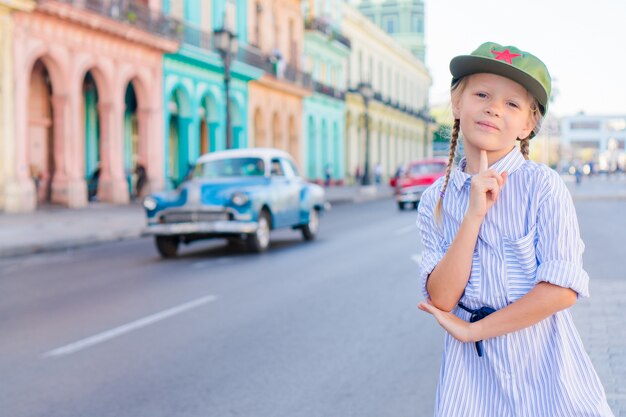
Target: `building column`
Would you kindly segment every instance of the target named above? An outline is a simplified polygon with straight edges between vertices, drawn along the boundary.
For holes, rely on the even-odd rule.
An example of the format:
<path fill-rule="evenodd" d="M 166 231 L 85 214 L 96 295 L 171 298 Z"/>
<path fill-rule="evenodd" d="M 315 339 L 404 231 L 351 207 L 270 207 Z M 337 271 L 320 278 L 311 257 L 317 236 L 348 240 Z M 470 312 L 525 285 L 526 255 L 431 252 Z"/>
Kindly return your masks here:
<path fill-rule="evenodd" d="M 98 187 L 98 200 L 119 204 L 125 204 L 129 202 L 128 186 L 124 175 L 123 152 L 123 109 L 121 105 L 108 102 L 99 104 L 100 121 L 101 131 L 100 135 L 101 147 L 101 169 Z"/>
<path fill-rule="evenodd" d="M 26 98 L 28 75 L 14 72 L 14 40 L 13 23 L 11 13 L 15 10 L 30 11 L 34 6 L 34 2 L 26 1 L 9 1 L 8 7 L 5 0 L 0 0 L 0 148 L 0 210 L 10 213 L 35 211 L 36 206 L 35 183 L 30 177 L 29 169 L 26 165 Z"/>
<path fill-rule="evenodd" d="M 146 169 L 148 180 L 144 191 L 147 193 L 163 190 L 164 186 L 164 136 L 161 127 L 163 125 L 161 117 L 161 109 L 138 109 L 139 158 L 139 161 L 143 164 Z"/>

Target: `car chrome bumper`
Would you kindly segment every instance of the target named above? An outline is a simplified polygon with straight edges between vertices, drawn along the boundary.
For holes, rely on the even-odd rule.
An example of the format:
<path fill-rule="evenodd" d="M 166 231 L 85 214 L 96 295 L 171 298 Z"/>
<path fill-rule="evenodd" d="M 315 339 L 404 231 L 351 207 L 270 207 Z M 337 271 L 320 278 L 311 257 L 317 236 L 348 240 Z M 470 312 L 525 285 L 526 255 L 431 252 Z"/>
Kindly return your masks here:
<path fill-rule="evenodd" d="M 228 221 L 216 221 L 212 222 L 194 222 L 163 224 L 151 224 L 144 228 L 142 232 L 143 236 L 152 235 L 174 235 L 197 234 L 209 234 L 213 233 L 218 234 L 245 234 L 257 232 L 258 222 Z"/>
<path fill-rule="evenodd" d="M 419 192 L 415 192 L 403 194 L 398 194 L 396 198 L 397 202 L 404 203 L 415 203 L 419 201 L 421 199 L 422 193 L 420 190 Z"/>

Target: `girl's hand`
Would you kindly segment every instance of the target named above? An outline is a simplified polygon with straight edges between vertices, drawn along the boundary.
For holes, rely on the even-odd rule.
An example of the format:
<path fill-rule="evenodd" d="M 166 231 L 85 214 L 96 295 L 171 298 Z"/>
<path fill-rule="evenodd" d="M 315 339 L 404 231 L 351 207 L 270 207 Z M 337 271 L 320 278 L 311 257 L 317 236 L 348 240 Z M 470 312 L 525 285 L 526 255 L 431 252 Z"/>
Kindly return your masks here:
<path fill-rule="evenodd" d="M 506 171 L 500 175 L 497 171 L 488 169 L 488 160 L 486 150 L 480 150 L 480 157 L 479 172 L 472 177 L 471 184 L 470 200 L 467 214 L 482 220 L 486 215 L 488 211 L 495 203 L 506 181 L 507 175 Z"/>
<path fill-rule="evenodd" d="M 473 328 L 470 323 L 461 319 L 452 313 L 443 311 L 435 307 L 429 300 L 419 304 L 418 308 L 423 311 L 432 314 L 439 324 L 442 327 L 453 337 L 461 342 L 473 342 L 481 339 L 475 339 L 472 333 Z"/>

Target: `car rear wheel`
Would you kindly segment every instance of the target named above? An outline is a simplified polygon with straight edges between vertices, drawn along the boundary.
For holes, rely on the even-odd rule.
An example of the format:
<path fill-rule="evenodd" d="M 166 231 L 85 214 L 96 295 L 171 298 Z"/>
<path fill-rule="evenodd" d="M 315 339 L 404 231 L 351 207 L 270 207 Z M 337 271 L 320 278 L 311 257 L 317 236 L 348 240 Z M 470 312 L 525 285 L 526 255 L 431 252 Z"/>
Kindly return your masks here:
<path fill-rule="evenodd" d="M 398 208 L 401 212 L 402 211 L 405 209 L 405 203 L 403 202 L 398 202 Z"/>
<path fill-rule="evenodd" d="M 319 215 L 318 210 L 312 209 L 309 214 L 309 222 L 302 227 L 302 233 L 304 240 L 309 241 L 314 240 L 318 232 L 319 228 Z"/>
<path fill-rule="evenodd" d="M 270 244 L 270 238 L 271 222 L 269 214 L 265 209 L 260 214 L 258 220 L 258 226 L 256 232 L 248 236 L 248 246 L 251 251 L 256 253 L 260 253 L 266 251 Z"/>
<path fill-rule="evenodd" d="M 178 236 L 156 236 L 155 239 L 156 246 L 162 258 L 171 258 L 177 255 L 178 248 L 180 240 Z"/>

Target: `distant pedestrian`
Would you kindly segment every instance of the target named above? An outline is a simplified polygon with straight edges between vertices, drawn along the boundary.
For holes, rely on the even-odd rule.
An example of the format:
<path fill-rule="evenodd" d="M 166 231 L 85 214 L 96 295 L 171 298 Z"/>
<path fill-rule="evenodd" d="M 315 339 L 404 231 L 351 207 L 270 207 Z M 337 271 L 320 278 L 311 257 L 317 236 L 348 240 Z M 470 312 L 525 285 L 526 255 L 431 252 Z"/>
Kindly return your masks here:
<path fill-rule="evenodd" d="M 98 163 L 95 170 L 90 177 L 87 184 L 88 188 L 88 201 L 95 201 L 97 197 L 99 183 L 99 179 L 101 172 L 101 165 L 102 164 Z"/>
<path fill-rule="evenodd" d="M 588 297 L 589 277 L 582 264 L 583 245 L 571 196 L 560 176 L 548 167 L 528 160 L 529 140 L 534 137 L 547 110 L 551 88 L 549 71 L 537 57 L 514 47 L 485 42 L 470 55 L 455 57 L 451 62 L 452 82 L 451 99 L 454 122 L 451 136 L 449 165 L 446 173 L 423 193 L 418 211 L 418 222 L 424 246 L 420 268 L 423 293 L 427 299 L 418 308 L 433 315 L 446 332 L 444 350 L 435 403 L 435 415 L 439 417 L 465 416 L 498 417 L 502 416 L 599 417 L 613 416 L 606 399 L 603 387 L 585 350 L 568 309 L 581 297 Z M 453 171 L 452 164 L 460 132 L 464 140 L 465 156 Z M 520 139 L 520 151 L 514 144 Z"/>
<path fill-rule="evenodd" d="M 381 181 L 382 172 L 382 168 L 379 162 L 375 166 L 374 170 L 375 180 L 376 185 L 380 185 Z"/>
<path fill-rule="evenodd" d="M 136 177 L 135 194 L 135 198 L 141 198 L 144 188 L 147 182 L 147 175 L 145 167 L 141 164 L 137 164 L 135 171 Z"/>
<path fill-rule="evenodd" d="M 325 169 L 325 186 L 327 187 L 331 185 L 332 179 L 332 169 L 331 164 L 326 164 Z"/>
<path fill-rule="evenodd" d="M 356 184 L 360 183 L 361 179 L 361 173 L 360 166 L 357 165 L 355 171 L 355 176 L 354 174 L 355 182 Z"/>

